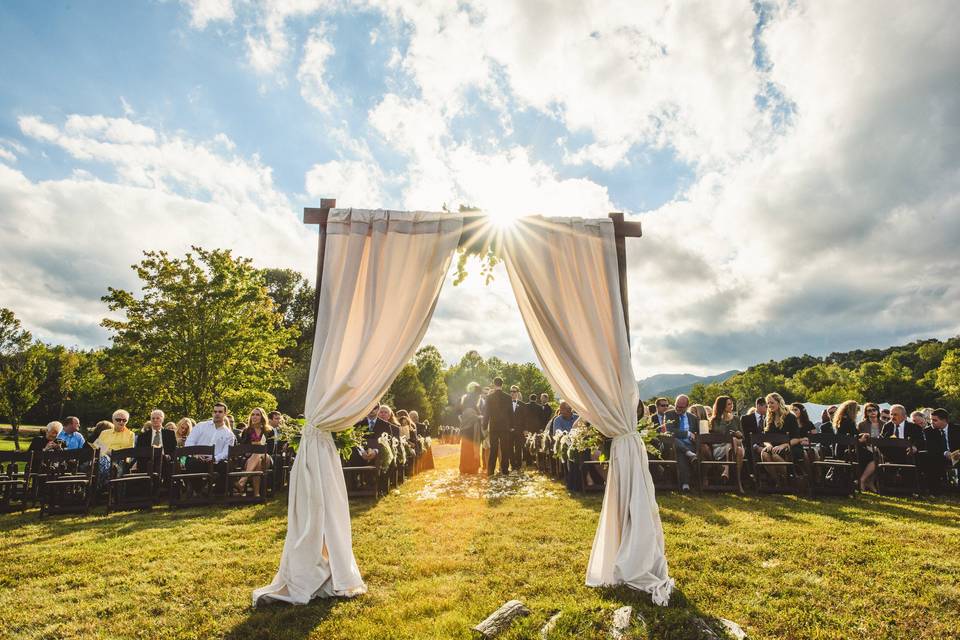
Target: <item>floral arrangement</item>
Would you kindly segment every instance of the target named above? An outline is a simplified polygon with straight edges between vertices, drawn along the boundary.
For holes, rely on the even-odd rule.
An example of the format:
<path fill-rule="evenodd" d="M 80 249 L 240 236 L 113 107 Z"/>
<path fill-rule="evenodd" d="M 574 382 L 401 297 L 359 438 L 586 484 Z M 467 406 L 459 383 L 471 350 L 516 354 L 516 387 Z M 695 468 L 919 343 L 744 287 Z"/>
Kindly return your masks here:
<path fill-rule="evenodd" d="M 656 430 L 652 428 L 652 420 L 648 415 L 639 420 L 637 428 L 645 447 L 649 458 L 662 459 L 661 451 L 653 444 L 653 440 L 659 435 Z"/>
<path fill-rule="evenodd" d="M 577 454 L 597 449 L 603 449 L 604 437 L 590 423 L 580 418 L 574 425 L 570 432 L 562 434 L 554 443 L 554 454 L 557 459 L 575 461 Z M 606 456 L 601 453 L 600 460 L 605 460 Z"/>
<path fill-rule="evenodd" d="M 336 446 L 341 457 L 344 461 L 349 460 L 353 450 L 358 447 L 365 448 L 365 444 L 359 433 L 352 427 L 336 432 L 332 434 Z"/>
<path fill-rule="evenodd" d="M 392 439 L 389 433 L 384 432 L 379 437 L 378 442 L 379 454 L 376 459 L 377 466 L 380 473 L 386 472 L 394 461 L 395 458 L 391 441 Z"/>

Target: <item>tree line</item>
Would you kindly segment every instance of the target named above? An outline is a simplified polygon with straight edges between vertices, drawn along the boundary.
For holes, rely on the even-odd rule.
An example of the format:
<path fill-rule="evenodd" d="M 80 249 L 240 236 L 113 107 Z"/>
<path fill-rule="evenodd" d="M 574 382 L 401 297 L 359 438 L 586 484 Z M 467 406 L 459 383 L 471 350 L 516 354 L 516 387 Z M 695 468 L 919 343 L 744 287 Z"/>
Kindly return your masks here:
<path fill-rule="evenodd" d="M 207 250 L 195 246 L 183 256 L 172 256 L 162 251 L 145 251 L 142 261 L 132 267 L 141 283 L 139 292 L 110 287 L 102 299 L 110 313 L 101 323 L 109 332 L 110 345 L 101 348 L 79 349 L 37 341 L 9 309 L 0 309 L 0 416 L 16 428 L 21 424 L 41 424 L 73 414 L 87 425 L 110 415 L 118 406 L 128 409 L 135 420 L 144 419 L 152 408 L 161 407 L 171 416 L 204 417 L 214 401 L 224 400 L 236 416 L 245 416 L 255 406 L 297 415 L 303 412 L 315 329 L 314 289 L 299 272 L 287 269 L 257 269 L 249 259 L 233 256 L 229 250 Z M 417 410 L 421 418 L 432 423 L 457 424 L 453 407 L 471 380 L 486 385 L 496 374 L 528 393 L 553 393 L 539 368 L 531 363 L 514 363 L 469 352 L 456 364 L 447 367 L 437 347 L 426 345 L 399 373 L 382 401 L 397 407 Z"/>
<path fill-rule="evenodd" d="M 722 382 L 694 385 L 689 395 L 693 403 L 712 404 L 718 395 L 732 395 L 740 408 L 751 406 L 756 398 L 775 391 L 792 400 L 825 404 L 838 404 L 846 400 L 900 403 L 908 407 L 943 407 L 953 411 L 960 411 L 960 335 L 944 341 L 929 339 L 889 348 L 836 352 L 822 358 L 805 355 L 754 365 Z"/>

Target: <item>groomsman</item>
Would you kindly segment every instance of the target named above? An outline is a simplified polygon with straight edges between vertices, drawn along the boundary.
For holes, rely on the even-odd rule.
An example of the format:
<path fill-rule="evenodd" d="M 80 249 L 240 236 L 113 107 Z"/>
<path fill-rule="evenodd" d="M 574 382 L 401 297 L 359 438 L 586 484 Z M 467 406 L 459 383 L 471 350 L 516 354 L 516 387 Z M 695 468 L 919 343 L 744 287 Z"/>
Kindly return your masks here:
<path fill-rule="evenodd" d="M 524 433 L 528 428 L 530 421 L 528 405 L 523 402 L 521 391 L 517 385 L 513 385 L 510 390 L 511 394 L 511 460 L 513 468 L 519 470 L 522 466 L 522 461 L 524 437 Z"/>
<path fill-rule="evenodd" d="M 483 420 L 483 428 L 489 432 L 490 449 L 487 468 L 487 475 L 495 474 L 498 454 L 500 458 L 500 472 L 504 474 L 509 473 L 512 448 L 511 433 L 511 426 L 513 421 L 511 399 L 502 389 L 503 381 L 499 376 L 493 379 L 493 386 L 484 401 Z"/>
<path fill-rule="evenodd" d="M 545 393 L 541 393 L 539 400 L 539 408 L 540 412 L 539 423 L 537 431 L 543 431 L 554 416 L 554 411 L 549 402 L 549 395 Z"/>

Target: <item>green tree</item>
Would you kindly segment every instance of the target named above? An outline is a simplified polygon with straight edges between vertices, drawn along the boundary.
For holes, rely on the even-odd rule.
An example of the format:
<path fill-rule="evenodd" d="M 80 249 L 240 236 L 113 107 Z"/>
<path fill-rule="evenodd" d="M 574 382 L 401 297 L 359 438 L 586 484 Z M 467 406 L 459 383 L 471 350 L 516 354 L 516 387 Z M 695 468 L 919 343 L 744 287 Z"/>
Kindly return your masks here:
<path fill-rule="evenodd" d="M 814 402 L 820 404 L 837 404 L 849 399 L 860 400 L 859 391 L 856 385 L 855 375 L 851 372 L 836 364 L 819 363 L 796 372 L 786 383 L 791 395 L 792 400 Z"/>
<path fill-rule="evenodd" d="M 32 334 L 23 327 L 10 309 L 0 308 L 0 412 L 10 420 L 15 449 L 19 449 L 19 429 L 22 418 L 39 399 L 38 389 L 46 373 L 46 365 L 44 359 L 46 348 L 40 343 L 32 343 Z"/>
<path fill-rule="evenodd" d="M 165 252 L 146 251 L 144 260 L 133 266 L 142 283 L 142 297 L 136 298 L 132 292 L 110 288 L 104 299 L 111 311 L 123 314 L 123 319 L 107 318 L 101 324 L 112 331 L 109 367 L 117 398 L 125 398 L 131 410 L 143 414 L 152 406 L 159 406 L 174 414 L 205 417 L 214 401 L 229 398 L 238 399 L 242 404 L 230 407 L 235 415 L 244 415 L 257 402 L 266 403 L 269 392 L 288 383 L 283 374 L 290 361 L 280 353 L 293 344 L 297 329 L 284 326 L 284 318 L 276 309 L 267 292 L 262 272 L 252 267 L 250 259 L 234 258 L 228 250 L 205 250 L 195 247 L 182 258 L 172 258 Z"/>
<path fill-rule="evenodd" d="M 777 392 L 784 396 L 789 401 L 785 377 L 775 372 L 773 367 L 768 364 L 761 364 L 749 368 L 745 371 L 732 377 L 725 382 L 725 386 L 729 389 L 739 407 L 748 407 L 753 405 L 755 399 L 772 392 Z"/>
<path fill-rule="evenodd" d="M 471 382 L 476 382 L 482 386 L 489 385 L 494 375 L 487 362 L 476 350 L 470 350 L 464 354 L 458 363 L 450 367 L 445 374 L 445 381 L 448 388 L 449 403 L 455 406 L 466 391 L 467 385 Z"/>
<path fill-rule="evenodd" d="M 384 399 L 385 404 L 392 405 L 394 409 L 416 410 L 421 417 L 428 414 L 430 406 L 426 391 L 419 377 L 416 365 L 408 362 L 401 370 L 391 385 Z"/>
<path fill-rule="evenodd" d="M 946 400 L 954 407 L 960 406 L 960 349 L 953 349 L 946 353 L 936 371 L 936 380 L 935 385 L 938 390 L 943 393 Z"/>
<path fill-rule="evenodd" d="M 428 410 L 426 415 L 420 414 L 421 420 L 428 420 L 432 423 L 439 419 L 447 405 L 448 397 L 448 390 L 444 376 L 445 366 L 439 350 L 434 345 L 427 345 L 417 351 L 414 361 L 418 371 L 418 376 L 425 389 L 428 400 Z"/>
<path fill-rule="evenodd" d="M 315 317 L 314 313 L 315 289 L 299 272 L 289 269 L 271 269 L 262 270 L 268 294 L 274 302 L 276 310 L 283 316 L 283 327 L 297 330 L 297 338 L 295 343 L 281 351 L 281 356 L 289 360 L 289 364 L 284 372 L 285 384 L 273 390 L 278 405 L 284 412 L 294 415 L 303 413 L 315 332 Z"/>

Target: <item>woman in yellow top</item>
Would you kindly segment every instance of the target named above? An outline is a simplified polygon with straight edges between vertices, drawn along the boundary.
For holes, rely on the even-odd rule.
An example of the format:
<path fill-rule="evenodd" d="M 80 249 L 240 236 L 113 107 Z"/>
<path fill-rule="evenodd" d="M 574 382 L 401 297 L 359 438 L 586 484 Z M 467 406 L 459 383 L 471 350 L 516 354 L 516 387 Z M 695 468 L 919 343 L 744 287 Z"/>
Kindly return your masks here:
<path fill-rule="evenodd" d="M 101 432 L 93 444 L 99 450 L 98 477 L 99 486 L 105 486 L 109 479 L 111 461 L 108 455 L 111 451 L 134 447 L 135 435 L 127 426 L 129 419 L 129 413 L 125 410 L 119 409 L 114 412 L 112 418 L 113 428 Z"/>

